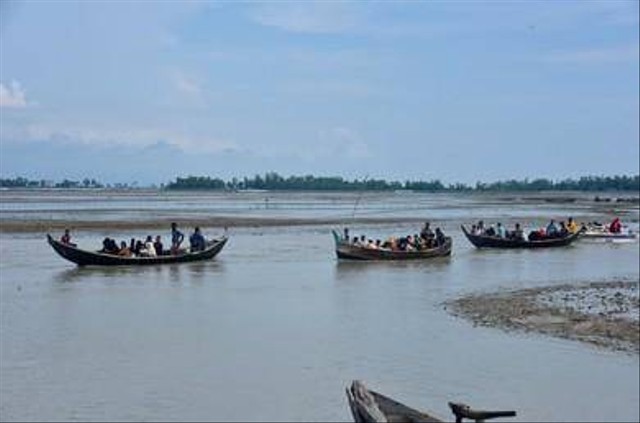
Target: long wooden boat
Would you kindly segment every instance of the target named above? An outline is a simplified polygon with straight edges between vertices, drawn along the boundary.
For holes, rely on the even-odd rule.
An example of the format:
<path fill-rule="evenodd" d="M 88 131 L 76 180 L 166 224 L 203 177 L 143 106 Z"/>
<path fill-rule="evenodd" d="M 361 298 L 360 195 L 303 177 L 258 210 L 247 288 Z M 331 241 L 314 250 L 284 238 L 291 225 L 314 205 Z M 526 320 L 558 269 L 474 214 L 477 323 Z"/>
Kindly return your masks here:
<path fill-rule="evenodd" d="M 197 252 L 188 252 L 184 251 L 178 254 L 172 255 L 162 255 L 155 257 L 126 257 L 94 251 L 84 250 L 61 242 L 54 239 L 51 235 L 47 234 L 47 239 L 52 248 L 62 257 L 80 266 L 112 266 L 135 265 L 154 265 L 178 263 L 202 261 L 211 259 L 217 255 L 222 249 L 228 240 L 226 236 L 207 242 L 205 249 Z"/>
<path fill-rule="evenodd" d="M 332 230 L 334 238 L 337 257 L 340 259 L 361 260 L 422 260 L 436 257 L 449 256 L 452 250 L 452 241 L 451 237 L 446 237 L 445 243 L 438 247 L 424 250 L 412 251 L 400 251 L 384 249 L 373 249 L 355 245 L 344 239 L 334 230 Z"/>
<path fill-rule="evenodd" d="M 493 236 L 479 235 L 473 235 L 466 229 L 464 225 L 461 225 L 461 229 L 469 241 L 477 248 L 537 248 L 560 247 L 569 245 L 576 240 L 583 234 L 580 231 L 573 233 L 561 238 L 551 238 L 547 239 L 530 241 L 526 240 L 520 240 L 501 238 Z"/>
<path fill-rule="evenodd" d="M 428 413 L 416 410 L 390 398 L 369 389 L 360 381 L 354 381 L 346 390 L 349 405 L 355 423 L 409 422 L 413 423 L 424 422 L 428 423 L 445 421 Z M 465 404 L 449 402 L 448 404 L 458 423 L 467 418 L 477 422 L 500 417 L 516 417 L 516 411 L 488 411 L 474 410 Z"/>

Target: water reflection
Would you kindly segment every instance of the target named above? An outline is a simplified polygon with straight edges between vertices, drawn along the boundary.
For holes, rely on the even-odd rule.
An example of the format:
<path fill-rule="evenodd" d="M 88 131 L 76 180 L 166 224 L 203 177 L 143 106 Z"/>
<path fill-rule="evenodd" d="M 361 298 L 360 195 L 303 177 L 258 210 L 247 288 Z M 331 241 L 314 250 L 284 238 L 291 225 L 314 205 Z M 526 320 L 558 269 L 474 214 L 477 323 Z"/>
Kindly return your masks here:
<path fill-rule="evenodd" d="M 427 260 L 388 261 L 367 261 L 337 260 L 334 269 L 335 280 L 346 281 L 362 277 L 362 275 L 367 275 L 372 273 L 395 274 L 401 274 L 406 272 L 413 273 L 418 272 L 423 273 L 438 272 L 448 267 L 451 261 L 451 256 L 439 257 Z"/>
<path fill-rule="evenodd" d="M 62 271 L 56 274 L 55 277 L 56 282 L 61 283 L 71 283 L 80 282 L 84 280 L 96 278 L 107 279 L 121 278 L 124 276 L 128 277 L 137 276 L 149 270 L 143 267 L 124 266 L 122 267 L 76 267 Z"/>
<path fill-rule="evenodd" d="M 221 274 L 224 270 L 224 265 L 220 262 L 214 261 L 212 262 L 201 262 L 174 264 L 161 266 L 123 266 L 103 267 L 95 266 L 70 268 L 57 273 L 54 277 L 55 282 L 63 284 L 76 283 L 90 280 L 119 281 L 157 280 L 164 279 L 168 274 L 168 279 L 172 282 L 179 282 L 187 279 L 194 282 L 199 282 L 204 281 L 206 276 L 213 274 Z"/>

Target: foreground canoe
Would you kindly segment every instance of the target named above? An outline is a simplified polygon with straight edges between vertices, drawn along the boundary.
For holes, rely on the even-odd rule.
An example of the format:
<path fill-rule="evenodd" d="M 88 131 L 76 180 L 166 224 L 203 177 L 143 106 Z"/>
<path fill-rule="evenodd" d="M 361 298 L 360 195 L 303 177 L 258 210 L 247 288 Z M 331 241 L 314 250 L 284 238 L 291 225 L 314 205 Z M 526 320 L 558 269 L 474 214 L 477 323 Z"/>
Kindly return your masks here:
<path fill-rule="evenodd" d="M 342 239 L 336 231 L 332 231 L 334 238 L 337 257 L 340 259 L 361 260 L 421 260 L 438 257 L 449 256 L 452 250 L 452 238 L 446 237 L 445 243 L 438 247 L 430 249 L 415 251 L 400 251 L 381 249 L 374 249 L 358 246 Z"/>
<path fill-rule="evenodd" d="M 388 397 L 366 388 L 361 381 L 353 381 L 346 391 L 350 409 L 355 423 L 409 422 L 443 422 L 443 420 L 432 415 L 411 408 Z M 500 417 L 516 417 L 516 411 L 483 411 L 475 410 L 464 404 L 449 402 L 449 406 L 455 417 L 457 422 L 461 422 L 465 419 L 471 419 L 477 422 Z"/>
<path fill-rule="evenodd" d="M 47 234 L 47 239 L 52 248 L 62 257 L 80 266 L 87 266 L 91 265 L 104 266 L 143 265 L 153 265 L 192 262 L 210 260 L 222 250 L 228 239 L 225 235 L 219 239 L 208 241 L 204 250 L 196 252 L 184 252 L 180 254 L 172 255 L 163 255 L 155 257 L 127 257 L 85 250 L 57 241 Z"/>
<path fill-rule="evenodd" d="M 541 240 L 530 241 L 501 238 L 493 236 L 479 235 L 473 235 L 466 229 L 464 225 L 461 225 L 461 229 L 469 241 L 477 248 L 537 248 L 560 247 L 569 245 L 576 240 L 583 234 L 580 231 L 561 238 L 552 238 Z"/>

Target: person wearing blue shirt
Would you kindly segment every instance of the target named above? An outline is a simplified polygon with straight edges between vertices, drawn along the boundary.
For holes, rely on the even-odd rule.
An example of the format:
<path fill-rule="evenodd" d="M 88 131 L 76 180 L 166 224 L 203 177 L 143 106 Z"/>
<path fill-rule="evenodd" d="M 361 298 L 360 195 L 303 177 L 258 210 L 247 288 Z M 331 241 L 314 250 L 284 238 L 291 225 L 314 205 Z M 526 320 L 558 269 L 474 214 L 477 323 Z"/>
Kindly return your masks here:
<path fill-rule="evenodd" d="M 174 221 L 171 224 L 171 250 L 172 254 L 176 254 L 180 246 L 184 239 L 184 234 L 177 229 L 177 225 Z"/>
<path fill-rule="evenodd" d="M 196 227 L 194 232 L 190 237 L 190 243 L 191 251 L 193 252 L 197 251 L 201 251 L 205 249 L 205 240 L 203 236 L 200 231 L 200 227 Z"/>
<path fill-rule="evenodd" d="M 558 229 L 553 219 L 552 218 L 546 229 L 546 234 L 548 237 L 552 237 L 557 235 L 558 233 Z"/>

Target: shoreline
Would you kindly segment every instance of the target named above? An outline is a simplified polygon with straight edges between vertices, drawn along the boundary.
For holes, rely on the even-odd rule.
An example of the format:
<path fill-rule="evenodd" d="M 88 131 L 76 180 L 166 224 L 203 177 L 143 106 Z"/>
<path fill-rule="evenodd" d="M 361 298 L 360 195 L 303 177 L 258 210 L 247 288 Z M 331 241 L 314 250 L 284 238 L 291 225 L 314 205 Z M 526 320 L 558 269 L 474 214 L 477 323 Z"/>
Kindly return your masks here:
<path fill-rule="evenodd" d="M 559 338 L 577 341 L 605 349 L 633 354 L 640 354 L 640 319 L 638 318 L 640 303 L 638 295 L 640 282 L 632 280 L 614 280 L 612 281 L 557 285 L 494 293 L 473 294 L 443 303 L 445 310 L 455 316 L 469 320 L 476 326 L 499 328 L 506 331 L 531 332 Z"/>
<path fill-rule="evenodd" d="M 54 232 L 58 232 L 68 228 L 72 231 L 97 231 L 106 229 L 115 230 L 160 229 L 169 227 L 172 221 L 183 227 L 199 226 L 202 228 L 223 227 L 227 228 L 240 227 L 254 228 L 259 227 L 282 227 L 293 226 L 326 225 L 380 224 L 423 223 L 425 219 L 421 217 L 383 218 L 359 218 L 346 220 L 338 218 L 294 218 L 236 217 L 223 216 L 219 217 L 189 219 L 185 218 L 156 218 L 144 221 L 110 221 L 44 220 L 20 220 L 0 221 L 0 233 Z"/>
<path fill-rule="evenodd" d="M 455 217 L 441 218 L 431 218 L 427 216 L 410 216 L 394 217 L 390 216 L 372 217 L 264 217 L 260 216 L 248 217 L 227 216 L 197 217 L 192 218 L 182 217 L 152 217 L 146 220 L 86 220 L 64 219 L 14 219 L 0 220 L 0 233 L 33 233 L 60 232 L 67 228 L 73 231 L 132 230 L 161 229 L 170 226 L 171 222 L 175 222 L 180 226 L 199 226 L 203 228 L 248 228 L 271 227 L 288 227 L 325 225 L 351 226 L 362 225 L 409 224 L 422 225 L 426 219 L 435 224 L 451 223 L 457 227 L 461 224 L 469 225 L 474 222 Z M 499 220 L 506 224 L 511 225 L 524 220 L 546 220 L 548 216 L 509 217 L 495 220 Z M 593 219 L 594 215 L 584 215 L 580 213 L 572 213 L 576 221 L 588 221 Z M 619 209 L 615 215 L 622 216 L 630 223 L 637 223 L 635 218 L 628 218 L 630 213 Z"/>

